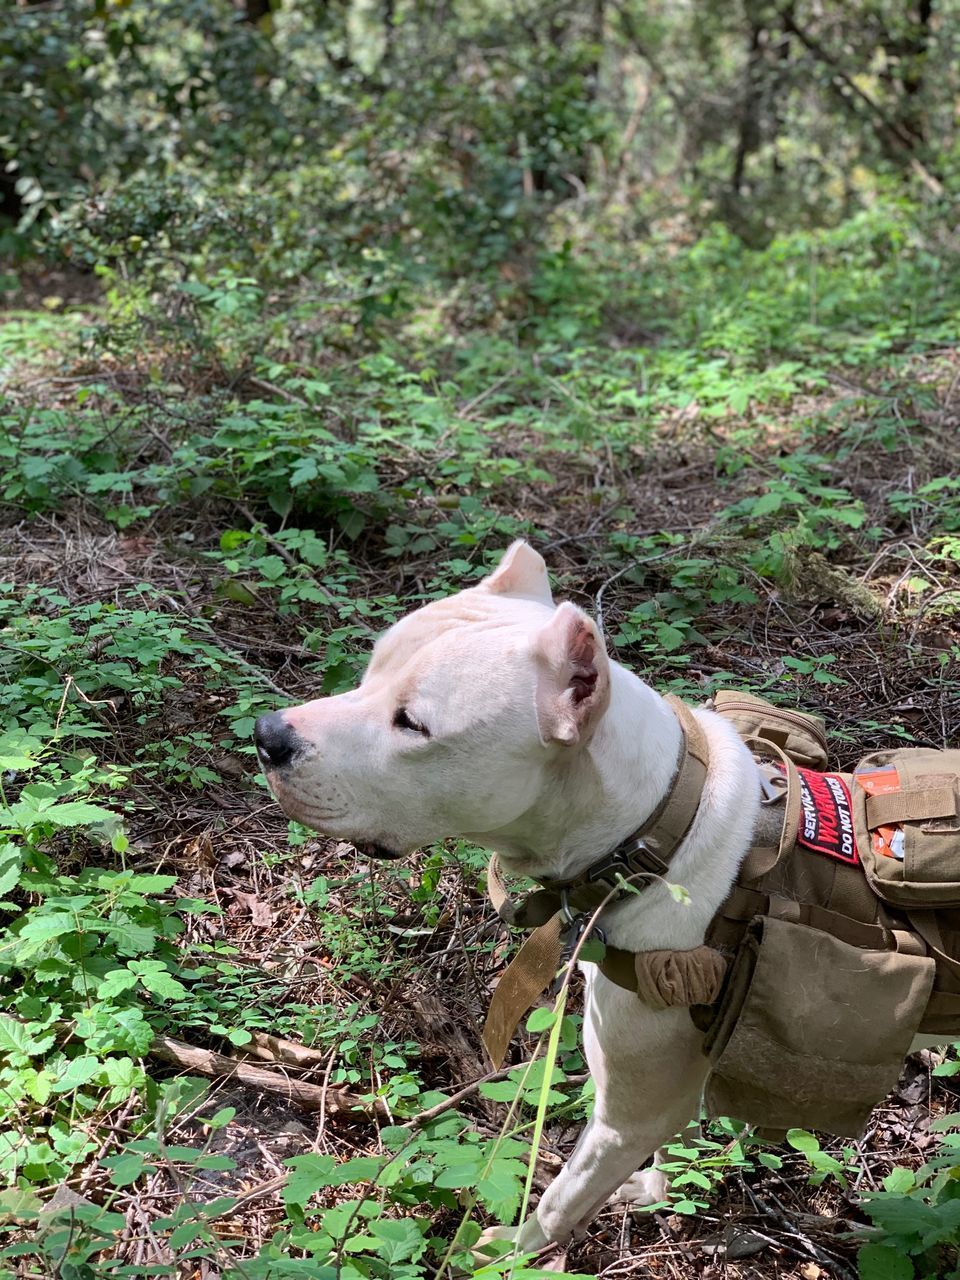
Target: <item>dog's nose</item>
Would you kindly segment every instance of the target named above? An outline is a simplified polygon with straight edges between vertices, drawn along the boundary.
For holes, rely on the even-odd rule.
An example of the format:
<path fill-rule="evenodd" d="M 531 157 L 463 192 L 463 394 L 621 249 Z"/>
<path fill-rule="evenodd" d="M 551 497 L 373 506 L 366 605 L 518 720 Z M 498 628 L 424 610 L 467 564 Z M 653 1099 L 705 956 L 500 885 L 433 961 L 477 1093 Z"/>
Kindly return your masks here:
<path fill-rule="evenodd" d="M 254 729 L 254 740 L 262 763 L 274 768 L 278 768 L 289 762 L 295 751 L 297 740 L 294 732 L 280 713 L 272 712 L 258 717 Z"/>

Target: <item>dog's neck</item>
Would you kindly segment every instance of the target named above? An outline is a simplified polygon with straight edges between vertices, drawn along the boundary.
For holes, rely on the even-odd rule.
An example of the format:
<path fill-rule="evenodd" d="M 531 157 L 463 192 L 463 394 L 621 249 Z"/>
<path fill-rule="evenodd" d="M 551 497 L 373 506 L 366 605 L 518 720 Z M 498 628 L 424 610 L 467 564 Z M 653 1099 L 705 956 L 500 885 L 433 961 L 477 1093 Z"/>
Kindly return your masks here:
<path fill-rule="evenodd" d="M 586 750 L 577 751 L 562 764 L 535 803 L 513 826 L 477 837 L 481 843 L 498 851 L 506 870 L 535 878 L 571 879 L 643 825 L 666 794 L 676 770 L 681 728 L 668 703 L 632 673 L 613 663 L 610 705 Z M 630 895 L 604 912 L 603 926 L 612 945 L 630 950 L 692 947 L 702 943 L 707 926 L 727 894 L 749 844 L 757 816 L 760 796 L 756 767 L 749 752 L 730 724 L 713 715 L 700 720 L 709 742 L 710 765 L 698 812 L 688 836 L 671 862 L 668 879 L 688 889 L 688 902 L 677 902 L 669 885 L 655 880 L 639 895 Z"/>
<path fill-rule="evenodd" d="M 610 704 L 586 747 L 560 757 L 548 772 L 547 783 L 534 805 L 511 826 L 483 836 L 481 841 L 497 849 L 509 870 L 517 873 L 559 879 L 573 877 L 640 827 L 667 793 L 676 770 L 681 738 L 680 723 L 663 698 L 626 668 L 612 662 Z"/>

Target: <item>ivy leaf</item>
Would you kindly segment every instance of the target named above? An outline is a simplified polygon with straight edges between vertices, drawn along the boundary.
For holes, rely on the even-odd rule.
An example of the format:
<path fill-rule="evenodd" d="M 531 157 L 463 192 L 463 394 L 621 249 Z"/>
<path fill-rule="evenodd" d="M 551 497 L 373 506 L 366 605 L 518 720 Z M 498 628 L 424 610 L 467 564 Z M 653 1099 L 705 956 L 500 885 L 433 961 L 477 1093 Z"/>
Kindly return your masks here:
<path fill-rule="evenodd" d="M 481 1084 L 478 1089 L 481 1096 L 497 1102 L 510 1103 L 516 1098 L 518 1091 L 518 1085 L 516 1081 L 508 1080 Z"/>
<path fill-rule="evenodd" d="M 672 652 L 681 647 L 687 638 L 684 631 L 668 623 L 661 622 L 654 625 L 657 641 L 662 648 L 668 652 Z"/>
<path fill-rule="evenodd" d="M 541 1007 L 533 1010 L 527 1021 L 527 1031 L 533 1034 L 538 1034 L 549 1029 L 557 1021 L 557 1014 L 555 1010 Z"/>
<path fill-rule="evenodd" d="M 108 973 L 97 989 L 98 999 L 107 999 L 124 991 L 136 986 L 139 976 L 128 969 L 114 969 Z"/>
<path fill-rule="evenodd" d="M 143 1083 L 144 1075 L 143 1069 L 129 1057 L 109 1057 L 104 1060 L 102 1065 L 108 1082 L 112 1088 L 130 1091 Z"/>
<path fill-rule="evenodd" d="M 39 911 L 32 914 L 20 928 L 19 938 L 36 942 L 43 942 L 77 930 L 77 922 L 73 914 Z"/>
<path fill-rule="evenodd" d="M 786 1135 L 786 1141 L 792 1147 L 809 1158 L 820 1151 L 820 1143 L 812 1133 L 798 1128 L 791 1128 Z"/>
<path fill-rule="evenodd" d="M 860 1280 L 913 1280 L 914 1268 L 911 1259 L 895 1247 L 876 1244 L 867 1244 L 858 1251 L 857 1258 Z"/>
<path fill-rule="evenodd" d="M 229 1124 L 234 1118 L 236 1114 L 236 1108 L 232 1107 L 225 1107 L 218 1110 L 212 1117 L 206 1118 L 203 1121 L 209 1128 L 214 1130 L 222 1128 Z"/>
<path fill-rule="evenodd" d="M 47 1102 L 53 1090 L 54 1077 L 48 1072 L 44 1070 L 38 1071 L 31 1069 L 22 1073 L 23 1085 L 28 1095 L 41 1105 Z"/>
<path fill-rule="evenodd" d="M 143 955 L 153 951 L 156 943 L 156 931 L 151 928 L 128 921 L 109 922 L 107 931 L 116 944 L 119 955 Z"/>
<path fill-rule="evenodd" d="M 27 1057 L 37 1053 L 36 1045 L 25 1024 L 5 1014 L 0 1014 L 0 1051 L 12 1052 Z"/>
<path fill-rule="evenodd" d="M 0 897 L 4 896 L 15 888 L 19 881 L 22 865 L 23 854 L 19 847 L 10 842 L 0 846 Z"/>
<path fill-rule="evenodd" d="M 777 512 L 783 504 L 783 495 L 777 492 L 770 492 L 760 496 L 751 505 L 750 514 L 756 517 Z"/>
<path fill-rule="evenodd" d="M 163 962 L 152 960 L 135 960 L 130 962 L 128 967 L 136 974 L 147 991 L 164 999 L 179 999 L 187 994 L 187 988 L 171 975 Z"/>
<path fill-rule="evenodd" d="M 156 1166 L 145 1159 L 142 1154 L 131 1152 L 127 1152 L 119 1155 L 104 1157 L 100 1163 L 111 1170 L 110 1180 L 113 1185 L 120 1187 L 127 1186 L 133 1183 L 145 1172 L 155 1172 Z"/>
<path fill-rule="evenodd" d="M 379 1254 L 389 1263 L 397 1263 L 418 1260 L 426 1250 L 426 1241 L 419 1227 L 408 1219 L 399 1220 L 381 1219 L 369 1223 L 369 1231 L 380 1243 Z"/>
<path fill-rule="evenodd" d="M 52 821 L 59 827 L 72 827 L 116 820 L 116 815 L 104 808 L 80 801 L 71 801 L 52 805 L 42 810 L 42 821 Z"/>
<path fill-rule="evenodd" d="M 206 1169 L 220 1171 L 231 1171 L 237 1168 L 236 1162 L 228 1156 L 216 1154 L 202 1155 L 195 1163 L 195 1167 L 199 1169 Z"/>
<path fill-rule="evenodd" d="M 494 1215 L 502 1220 L 510 1220 L 520 1207 L 522 1179 L 525 1173 L 523 1164 L 515 1160 L 498 1159 L 493 1162 L 488 1174 L 476 1183 L 477 1194 Z"/>
<path fill-rule="evenodd" d="M 896 1194 L 905 1194 L 912 1190 L 916 1183 L 916 1176 L 911 1169 L 897 1166 L 883 1179 L 883 1186 L 885 1191 Z"/>
<path fill-rule="evenodd" d="M 324 1155 L 307 1155 L 288 1159 L 285 1163 L 292 1171 L 282 1192 L 282 1197 L 286 1205 L 295 1205 L 305 1208 L 310 1199 L 320 1190 L 330 1186 L 336 1163 L 332 1156 Z"/>
<path fill-rule="evenodd" d="M 87 1083 L 99 1072 L 101 1064 L 98 1058 L 91 1055 L 82 1055 L 67 1061 L 63 1070 L 52 1086 L 52 1091 L 56 1093 L 65 1093 L 76 1089 Z"/>

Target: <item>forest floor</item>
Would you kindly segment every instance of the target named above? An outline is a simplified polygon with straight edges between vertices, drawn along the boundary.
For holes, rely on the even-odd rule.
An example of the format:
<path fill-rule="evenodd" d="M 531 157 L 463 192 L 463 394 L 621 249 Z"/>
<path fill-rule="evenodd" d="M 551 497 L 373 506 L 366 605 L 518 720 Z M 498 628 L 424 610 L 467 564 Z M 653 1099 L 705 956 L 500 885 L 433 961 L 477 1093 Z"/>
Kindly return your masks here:
<path fill-rule="evenodd" d="M 383 1157 L 382 1122 L 400 1126 L 465 1089 L 458 1111 L 483 1138 L 500 1132 L 505 1103 L 470 1087 L 487 1075 L 478 1033 L 492 986 L 513 948 L 482 894 L 483 853 L 455 842 L 404 867 L 371 867 L 352 849 L 290 826 L 259 780 L 248 734 L 256 712 L 350 686 L 377 631 L 407 608 L 472 580 L 516 534 L 528 535 L 546 558 L 559 595 L 601 615 L 613 652 L 660 688 L 699 699 L 720 685 L 754 689 L 826 718 L 835 764 L 847 768 L 867 749 L 903 740 L 939 746 L 955 739 L 960 715 L 960 504 L 956 481 L 960 348 L 939 340 L 843 366 L 735 409 L 693 395 L 659 407 L 643 431 L 579 428 L 603 399 L 593 367 L 577 379 L 459 341 L 431 352 L 437 367 L 428 381 L 399 366 L 396 347 L 316 362 L 184 361 L 152 334 L 118 354 L 83 338 L 103 309 L 87 279 L 32 274 L 0 320 L 4 434 L 0 443 L 0 663 L 11 692 L 2 732 L 32 734 L 43 775 L 62 785 L 64 761 L 96 757 L 95 775 L 69 793 L 121 812 L 125 842 L 41 827 L 35 840 L 67 878 L 91 865 L 175 878 L 162 900 L 192 902 L 178 937 L 180 990 L 138 995 L 157 1040 L 134 1057 L 157 1082 L 190 1070 L 184 1044 L 273 1072 L 273 1088 L 222 1076 L 168 1115 L 162 1151 L 124 1182 L 112 1157 L 134 1156 L 148 1086 L 74 1106 L 88 1141 L 73 1154 L 28 1157 L 20 1173 L 45 1196 L 58 1186 L 121 1217 L 89 1255 L 106 1276 L 108 1257 L 144 1276 L 154 1266 L 185 1276 L 289 1274 L 243 1268 L 291 1224 L 287 1161 L 296 1156 Z M 931 1074 L 946 1055 L 926 1051 L 909 1059 L 899 1086 L 857 1141 L 821 1140 L 829 1166 L 794 1148 L 739 1150 L 730 1130 L 702 1151 L 695 1210 L 642 1212 L 611 1203 L 566 1257 L 568 1271 L 603 1277 L 855 1277 L 863 1192 L 880 1188 L 894 1166 L 919 1168 L 935 1146 L 930 1120 L 959 1110 L 957 1077 Z M 542 1190 L 571 1150 L 582 1122 L 583 1062 L 574 1046 L 561 1058 L 568 1089 L 547 1124 L 533 1182 Z M 416 1197 L 409 1184 L 387 1212 L 429 1218 L 429 1238 L 449 1238 L 460 1215 L 456 1196 Z M 54 1101 L 35 1093 L 21 1126 L 27 1142 L 52 1122 Z M 338 1257 L 379 1276 L 386 1256 L 361 1243 Z M 173 1240 L 182 1204 L 211 1206 L 193 1234 Z M 305 1107 L 284 1094 L 288 1081 L 312 1084 Z M 14 1263 L 23 1277 L 44 1274 L 47 1256 Z M 13 805 L 24 775 L 11 768 L 5 802 Z M 409 1275 L 418 1255 L 401 1253 L 392 1274 Z M 348 1192 L 329 1185 L 317 1203 L 335 1206 Z M 514 1049 L 519 1062 L 537 1040 L 526 1036 Z M 306 454 L 313 471 L 289 478 Z M 268 1037 L 308 1046 L 302 1055 Z"/>

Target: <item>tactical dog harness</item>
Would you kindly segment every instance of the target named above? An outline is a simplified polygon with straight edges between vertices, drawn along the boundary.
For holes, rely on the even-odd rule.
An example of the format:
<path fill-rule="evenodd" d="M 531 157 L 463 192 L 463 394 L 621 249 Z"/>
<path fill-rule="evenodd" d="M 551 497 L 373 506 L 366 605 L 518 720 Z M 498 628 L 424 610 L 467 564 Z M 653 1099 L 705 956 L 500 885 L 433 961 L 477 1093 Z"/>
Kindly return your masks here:
<path fill-rule="evenodd" d="M 693 949 L 631 952 L 607 946 L 598 963 L 604 975 L 653 1008 L 688 1007 L 712 1064 L 704 1095 L 709 1114 L 732 1116 L 770 1130 L 798 1124 L 856 1136 L 874 1107 L 893 1086 L 916 1033 L 955 1036 L 960 1030 L 960 749 L 905 748 L 864 757 L 853 774 L 828 773 L 823 725 L 814 717 L 781 710 L 752 695 L 717 693 L 712 709 L 731 721 L 755 756 L 765 813 L 776 812 L 779 840 L 752 844 L 727 898 L 708 927 L 704 944 Z M 519 904 L 511 903 L 494 857 L 487 884 L 498 913 L 506 922 L 535 930 L 497 984 L 484 1031 L 484 1043 L 498 1066 L 521 1015 L 543 991 L 589 927 L 604 942 L 596 921 L 604 906 L 663 877 L 695 818 L 710 761 L 705 736 L 690 710 L 672 697 L 669 704 L 680 721 L 682 741 L 674 779 L 665 799 L 644 826 L 572 881 L 548 881 Z"/>

